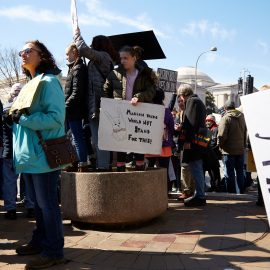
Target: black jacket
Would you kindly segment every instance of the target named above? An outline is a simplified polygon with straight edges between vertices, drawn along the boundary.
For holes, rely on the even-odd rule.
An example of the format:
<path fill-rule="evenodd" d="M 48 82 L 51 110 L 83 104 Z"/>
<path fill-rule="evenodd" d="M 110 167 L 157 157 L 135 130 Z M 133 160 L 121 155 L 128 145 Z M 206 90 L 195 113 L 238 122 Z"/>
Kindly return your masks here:
<path fill-rule="evenodd" d="M 2 157 L 5 159 L 12 159 L 13 157 L 13 150 L 12 133 L 12 127 L 10 127 L 5 123 L 3 123 L 3 152 Z"/>
<path fill-rule="evenodd" d="M 2 115 L 8 113 L 8 111 L 12 103 L 8 104 L 10 106 L 6 106 L 6 103 L 5 106 L 9 108 L 3 110 L 3 106 L 1 102 L 1 133 L 3 146 L 3 150 L 2 157 L 5 159 L 12 159 L 13 155 L 13 150 L 12 125 L 11 127 L 6 124 L 5 121 L 2 121 Z"/>
<path fill-rule="evenodd" d="M 87 102 L 86 98 L 87 86 L 88 80 L 87 69 L 81 58 L 73 64 L 69 66 L 69 70 L 65 86 L 65 94 L 66 116 L 67 120 L 79 120 L 83 118 L 87 114 L 86 110 L 87 106 L 86 107 Z"/>
<path fill-rule="evenodd" d="M 151 68 L 140 66 L 137 65 L 138 72 L 138 76 L 135 80 L 133 90 L 133 96 L 138 98 L 139 102 L 151 103 L 156 93 L 156 88 L 155 81 L 156 77 Z M 121 65 L 118 68 L 110 72 L 108 76 L 104 85 L 104 96 L 108 98 L 117 98 L 125 100 L 126 96 L 126 83 L 127 81 L 126 72 Z"/>
<path fill-rule="evenodd" d="M 200 150 L 196 145 L 192 144 L 192 140 L 193 140 L 196 133 L 200 133 L 201 134 L 206 135 L 207 131 L 205 124 L 206 114 L 206 110 L 205 106 L 199 97 L 195 93 L 187 99 L 185 106 L 185 110 L 183 118 L 183 128 L 185 135 L 185 142 L 191 143 L 191 150 L 184 150 L 183 157 L 183 162 L 188 162 L 197 160 L 201 159 L 203 154 Z"/>

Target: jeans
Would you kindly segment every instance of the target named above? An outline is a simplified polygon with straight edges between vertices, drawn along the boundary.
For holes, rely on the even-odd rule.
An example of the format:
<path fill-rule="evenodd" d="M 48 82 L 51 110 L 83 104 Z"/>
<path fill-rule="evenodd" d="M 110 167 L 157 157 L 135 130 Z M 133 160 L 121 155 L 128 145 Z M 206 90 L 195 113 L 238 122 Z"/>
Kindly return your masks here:
<path fill-rule="evenodd" d="M 17 186 L 18 173 L 17 175 L 15 172 L 13 166 L 13 160 L 11 159 L 3 159 L 3 172 L 2 170 L 3 176 L 3 189 L 4 207 L 6 211 L 17 209 L 16 208 Z"/>
<path fill-rule="evenodd" d="M 99 119 L 97 118 L 93 118 L 95 119 L 90 119 L 90 121 L 89 121 L 92 137 L 92 142 L 94 149 L 94 150 L 96 153 L 97 160 L 96 167 L 100 169 L 109 169 L 110 165 L 110 151 L 108 151 L 100 150 L 98 147 L 98 137 Z"/>
<path fill-rule="evenodd" d="M 195 191 L 195 182 L 192 175 L 191 176 L 191 171 L 189 166 L 185 164 L 182 164 L 181 173 L 181 191 L 186 195 L 193 195 Z"/>
<path fill-rule="evenodd" d="M 25 180 L 24 176 L 23 172 L 20 176 L 20 193 L 22 192 L 21 188 L 23 185 L 24 190 L 22 191 L 24 192 L 22 200 L 23 199 L 25 200 L 24 205 L 25 203 L 25 208 L 30 209 L 30 208 L 34 208 L 35 206 L 34 202 L 34 198 L 29 186 L 29 182 Z M 22 183 L 24 184 L 21 185 L 21 183 Z"/>
<path fill-rule="evenodd" d="M 84 135 L 82 124 L 82 120 L 73 120 L 75 121 L 68 120 L 68 124 L 70 128 L 75 146 L 78 157 L 80 162 L 87 162 L 87 151 Z"/>
<path fill-rule="evenodd" d="M 3 173 L 1 173 L 3 170 L 3 158 L 0 158 L 0 198 L 2 201 L 3 197 Z M 0 150 L 1 152 L 1 147 Z"/>
<path fill-rule="evenodd" d="M 195 182 L 195 191 L 196 189 L 195 197 L 197 198 L 204 199 L 205 197 L 205 193 L 204 189 L 205 183 L 203 167 L 203 163 L 202 160 L 194 160 L 196 161 L 189 162 L 188 165 L 192 176 Z"/>
<path fill-rule="evenodd" d="M 32 240 L 28 243 L 32 246 L 38 248 L 42 248 L 41 256 L 53 258 L 62 258 L 63 254 L 64 238 L 62 221 L 60 209 L 58 202 L 57 192 L 57 188 L 60 172 L 59 170 L 47 173 L 35 174 L 24 174 L 25 179 L 28 183 L 34 198 L 35 206 L 36 229 L 33 231 Z"/>
<path fill-rule="evenodd" d="M 244 155 L 224 155 L 224 175 L 227 186 L 227 188 L 228 192 L 232 193 L 236 193 L 235 177 L 235 173 L 236 171 L 236 176 L 237 184 L 241 194 L 244 193 Z"/>

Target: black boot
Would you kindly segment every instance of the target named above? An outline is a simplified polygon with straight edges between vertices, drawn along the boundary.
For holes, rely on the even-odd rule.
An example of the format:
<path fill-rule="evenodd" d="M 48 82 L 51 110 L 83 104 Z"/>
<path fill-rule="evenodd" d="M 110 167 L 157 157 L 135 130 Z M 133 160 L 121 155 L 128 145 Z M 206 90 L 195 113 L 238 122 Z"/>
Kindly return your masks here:
<path fill-rule="evenodd" d="M 126 167 L 124 166 L 118 166 L 117 168 L 117 172 L 125 172 L 126 171 Z"/>

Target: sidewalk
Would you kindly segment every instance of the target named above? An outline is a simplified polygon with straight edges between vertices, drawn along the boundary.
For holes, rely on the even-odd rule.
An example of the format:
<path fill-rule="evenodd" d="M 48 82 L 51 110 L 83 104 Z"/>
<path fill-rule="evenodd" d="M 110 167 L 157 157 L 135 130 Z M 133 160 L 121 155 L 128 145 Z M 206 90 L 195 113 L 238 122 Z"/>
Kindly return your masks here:
<path fill-rule="evenodd" d="M 142 227 L 116 230 L 108 229 L 99 230 L 92 226 L 74 227 L 69 220 L 64 220 L 65 238 L 65 256 L 67 260 L 66 264 L 48 268 L 54 270 L 124 270 L 133 269 L 144 270 L 148 269 L 187 270 L 230 270 L 234 269 L 255 270 L 263 270 L 270 269 L 270 240 L 268 224 L 264 208 L 255 205 L 256 198 L 253 194 L 243 195 L 232 195 L 216 193 L 208 194 L 207 206 L 196 208 L 187 208 L 175 199 L 170 199 L 168 211 L 161 217 Z M 32 230 L 34 226 L 34 221 L 25 218 L 23 213 L 19 213 L 17 221 L 4 220 L 3 200 L 1 201 L 0 216 L 0 270 L 24 269 L 24 265 L 32 256 L 22 257 L 16 255 L 14 250 L 17 245 L 26 243 L 30 239 Z M 25 210 L 21 208 L 17 210 Z"/>

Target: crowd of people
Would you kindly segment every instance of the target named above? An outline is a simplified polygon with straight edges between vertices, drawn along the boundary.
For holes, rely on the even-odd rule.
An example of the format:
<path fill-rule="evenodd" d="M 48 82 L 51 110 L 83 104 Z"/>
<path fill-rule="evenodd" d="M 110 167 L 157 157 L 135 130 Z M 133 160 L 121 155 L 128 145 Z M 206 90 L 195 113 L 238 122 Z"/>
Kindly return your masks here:
<path fill-rule="evenodd" d="M 78 28 L 74 35 L 74 42 L 66 47 L 66 61 L 69 68 L 64 92 L 57 76 L 60 72 L 51 53 L 44 44 L 37 40 L 27 41 L 19 54 L 21 58 L 23 71 L 30 81 L 38 75 L 43 74 L 30 108 L 10 111 L 12 105 L 23 86 L 17 83 L 12 86 L 8 102 L 2 106 L 1 128 L 3 152 L 1 160 L 2 171 L 1 196 L 4 201 L 5 217 L 11 220 L 16 219 L 17 179 L 25 185 L 19 191 L 24 196 L 27 217 L 36 219 L 36 228 L 28 244 L 17 247 L 16 252 L 20 255 L 40 254 L 37 258 L 28 263 L 28 267 L 32 269 L 46 268 L 64 261 L 64 239 L 59 201 L 59 181 L 61 170 L 89 173 L 96 172 L 125 172 L 130 162 L 136 171 L 143 171 L 150 167 L 163 167 L 167 169 L 168 195 L 173 191 L 179 191 L 178 200 L 188 207 L 206 205 L 205 185 L 205 172 L 209 173 L 211 186 L 208 191 L 220 191 L 244 193 L 245 187 L 244 152 L 245 154 L 247 133 L 243 113 L 235 107 L 234 101 L 228 101 L 223 108 L 227 111 L 217 126 L 214 115 L 206 115 L 206 108 L 201 99 L 195 94 L 191 85 L 181 84 L 165 111 L 163 140 L 161 155 L 146 155 L 139 153 L 131 153 L 117 152 L 114 156 L 112 152 L 98 149 L 98 132 L 101 97 L 128 100 L 133 107 L 142 102 L 164 105 L 164 91 L 158 87 L 156 74 L 141 58 L 142 48 L 125 46 L 116 53 L 109 38 L 105 36 L 95 36 L 90 46 L 86 44 Z M 44 139 L 58 138 L 70 132 L 77 154 L 78 162 L 53 169 L 48 165 L 37 131 L 41 132 Z M 224 163 L 224 179 L 221 179 L 220 170 L 221 158 Z"/>

